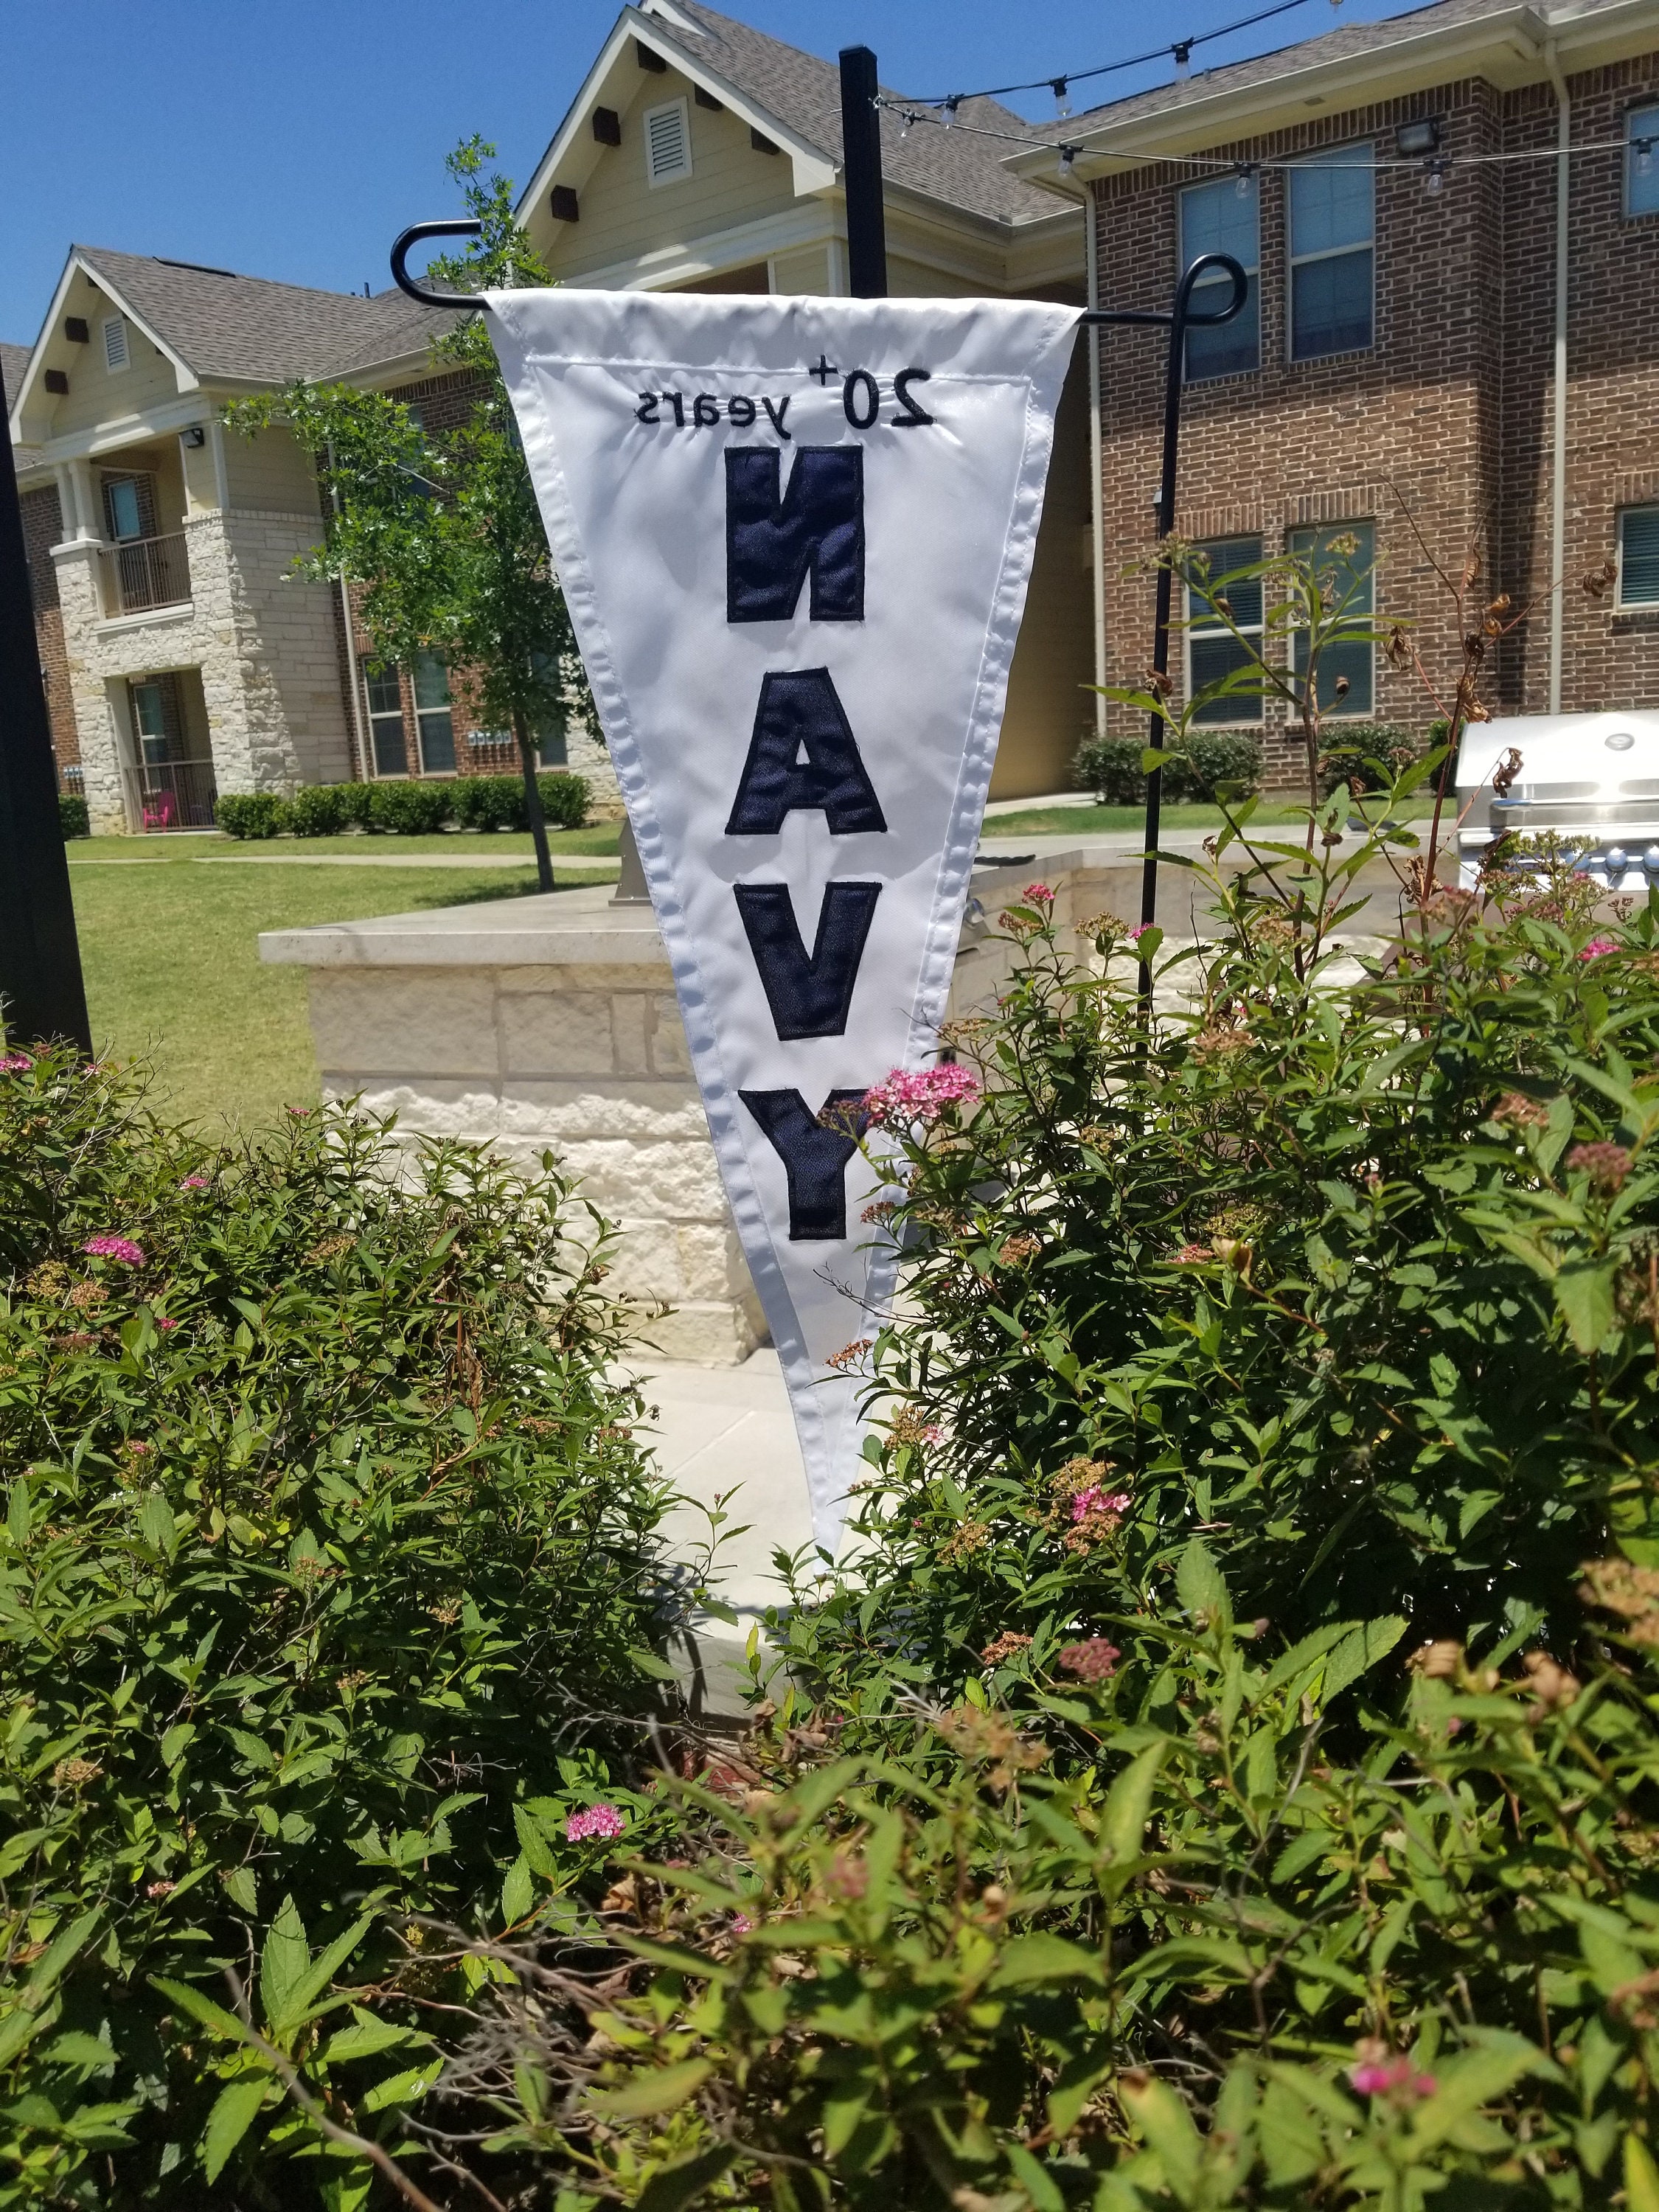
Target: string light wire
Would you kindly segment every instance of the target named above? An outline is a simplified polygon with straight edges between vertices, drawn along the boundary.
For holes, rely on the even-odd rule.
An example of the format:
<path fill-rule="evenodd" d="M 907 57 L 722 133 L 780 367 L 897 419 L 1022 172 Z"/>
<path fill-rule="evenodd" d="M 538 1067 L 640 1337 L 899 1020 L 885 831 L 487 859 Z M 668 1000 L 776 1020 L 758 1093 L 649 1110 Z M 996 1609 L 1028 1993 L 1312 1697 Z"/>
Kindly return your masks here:
<path fill-rule="evenodd" d="M 1144 54 L 1084 70 L 1048 74 L 1035 80 L 995 87 L 972 93 L 958 93 L 909 100 L 906 105 L 954 111 L 969 100 L 1000 97 L 1007 94 L 1032 90 L 1053 90 L 1058 102 L 1064 103 L 1067 86 L 1127 70 L 1174 54 L 1182 68 L 1193 47 L 1222 38 L 1308 3 L 1308 0 L 1276 0 L 1276 3 L 1237 21 L 1202 33 L 1164 45 Z"/>

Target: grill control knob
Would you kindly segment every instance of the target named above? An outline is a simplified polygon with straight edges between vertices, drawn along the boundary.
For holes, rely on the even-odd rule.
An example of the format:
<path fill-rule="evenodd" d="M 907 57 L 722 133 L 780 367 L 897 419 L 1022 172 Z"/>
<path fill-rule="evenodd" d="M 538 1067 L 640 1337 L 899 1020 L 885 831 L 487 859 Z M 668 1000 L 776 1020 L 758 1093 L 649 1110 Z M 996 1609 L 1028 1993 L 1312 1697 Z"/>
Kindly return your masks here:
<path fill-rule="evenodd" d="M 1629 855 L 1624 848 L 1615 846 L 1607 849 L 1605 855 L 1605 866 L 1609 883 L 1615 883 L 1624 876 L 1630 865 Z"/>
<path fill-rule="evenodd" d="M 1650 876 L 1659 876 L 1659 844 L 1649 846 L 1643 856 L 1643 868 Z"/>
<path fill-rule="evenodd" d="M 1633 736 L 1626 732 L 1616 732 L 1607 736 L 1604 741 L 1605 748 L 1619 752 L 1632 750 L 1635 741 Z"/>

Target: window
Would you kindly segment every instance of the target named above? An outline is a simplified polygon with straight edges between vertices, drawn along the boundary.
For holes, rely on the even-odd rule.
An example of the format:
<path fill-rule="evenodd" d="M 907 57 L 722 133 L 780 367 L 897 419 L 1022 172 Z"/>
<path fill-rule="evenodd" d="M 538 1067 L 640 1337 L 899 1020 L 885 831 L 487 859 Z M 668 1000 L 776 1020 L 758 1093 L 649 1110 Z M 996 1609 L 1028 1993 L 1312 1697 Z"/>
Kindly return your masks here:
<path fill-rule="evenodd" d="M 1328 606 L 1341 605 L 1345 619 L 1370 633 L 1374 611 L 1375 528 L 1370 522 L 1342 522 L 1320 528 L 1291 531 L 1288 550 L 1316 563 Z M 1317 704 L 1322 713 L 1369 717 L 1374 704 L 1374 653 L 1370 635 L 1362 638 L 1328 640 L 1320 654 Z M 1297 676 L 1305 678 L 1308 659 L 1307 631 L 1299 629 L 1295 638 L 1293 665 Z M 1346 677 L 1348 687 L 1339 696 L 1338 681 Z"/>
<path fill-rule="evenodd" d="M 1370 348 L 1373 343 L 1374 249 L 1374 195 L 1370 146 L 1343 148 L 1295 166 L 1290 170 L 1291 358 L 1303 360 Z"/>
<path fill-rule="evenodd" d="M 421 769 L 423 776 L 454 772 L 456 764 L 453 726 L 447 667 L 441 656 L 428 651 L 416 655 L 412 673 Z"/>
<path fill-rule="evenodd" d="M 683 99 L 647 111 L 642 119 L 647 184 L 653 186 L 691 176 L 692 169 L 688 105 Z"/>
<path fill-rule="evenodd" d="M 109 537 L 115 541 L 138 539 L 154 533 L 145 524 L 153 519 L 153 500 L 147 480 L 135 476 L 105 477 L 102 484 L 106 523 Z"/>
<path fill-rule="evenodd" d="M 371 662 L 364 669 L 374 773 L 378 778 L 406 775 L 407 767 L 401 679 L 396 667 L 385 663 Z"/>
<path fill-rule="evenodd" d="M 558 705 L 538 724 L 536 732 L 538 765 L 546 768 L 567 765 L 568 710 L 562 697 Z M 552 666 L 552 657 L 538 651 L 532 658 L 536 676 L 545 680 L 560 673 Z"/>
<path fill-rule="evenodd" d="M 1260 367 L 1259 258 L 1259 203 L 1256 177 L 1242 173 L 1236 179 L 1224 179 L 1188 187 L 1179 195 L 1180 267 L 1182 273 L 1204 254 L 1216 252 L 1230 253 L 1244 269 L 1250 281 L 1245 306 L 1231 322 L 1216 327 L 1189 329 L 1186 341 L 1184 378 L 1189 382 L 1255 370 Z M 1217 271 L 1213 282 L 1207 276 L 1194 288 L 1193 304 L 1195 308 L 1213 308 L 1224 303 L 1231 289 L 1225 275 Z"/>
<path fill-rule="evenodd" d="M 1659 213 L 1659 106 L 1632 111 L 1626 118 L 1626 213 L 1632 216 Z"/>
<path fill-rule="evenodd" d="M 1260 643 L 1263 617 L 1262 582 L 1258 576 L 1224 585 L 1231 573 L 1261 561 L 1263 544 L 1259 537 L 1239 538 L 1200 544 L 1194 551 L 1209 557 L 1203 585 L 1195 580 L 1188 586 L 1188 699 L 1237 670 L 1251 666 L 1254 657 L 1249 648 L 1219 623 L 1211 592 L 1224 598 L 1235 629 Z M 1245 691 L 1216 697 L 1200 706 L 1192 719 L 1200 726 L 1231 726 L 1261 721 L 1262 710 L 1260 692 Z"/>
<path fill-rule="evenodd" d="M 1659 608 L 1659 506 L 1626 510 L 1620 517 L 1620 546 L 1618 605 L 1629 608 Z"/>
<path fill-rule="evenodd" d="M 129 351 L 127 333 L 124 319 L 118 316 L 104 319 L 101 325 L 103 346 L 106 368 L 112 373 L 125 370 L 129 365 Z"/>

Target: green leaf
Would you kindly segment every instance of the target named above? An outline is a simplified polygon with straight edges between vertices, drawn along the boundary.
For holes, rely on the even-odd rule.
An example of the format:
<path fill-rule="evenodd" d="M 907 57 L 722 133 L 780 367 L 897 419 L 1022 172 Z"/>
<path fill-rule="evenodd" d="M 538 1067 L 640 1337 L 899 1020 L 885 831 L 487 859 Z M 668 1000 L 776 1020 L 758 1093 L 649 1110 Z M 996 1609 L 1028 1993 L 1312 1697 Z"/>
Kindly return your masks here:
<path fill-rule="evenodd" d="M 310 1952 L 305 1928 L 291 1895 L 284 1898 L 268 1931 L 262 1951 L 258 1991 L 267 2027 L 276 2033 L 288 2019 L 290 2000 L 310 1965 Z"/>
<path fill-rule="evenodd" d="M 377 2112 L 393 2106 L 404 2106 L 416 2101 L 428 2091 L 441 2069 L 441 2062 L 435 2055 L 423 2066 L 404 2069 L 373 2085 L 359 2100 L 362 2111 Z"/>
<path fill-rule="evenodd" d="M 1555 2071 L 1543 2053 L 1524 2038 L 1504 2031 L 1481 2031 L 1477 2046 L 1455 2060 L 1442 2074 L 1437 2092 L 1418 2107 L 1413 2116 L 1410 2139 L 1413 2151 L 1425 2150 L 1446 2140 L 1455 2129 L 1482 2106 L 1503 2095 L 1514 2082 L 1529 2071 Z"/>
<path fill-rule="evenodd" d="M 201 2143 L 205 2177 L 210 2184 L 216 2181 L 264 2101 L 270 2077 L 246 2077 L 228 2083 L 220 2093 L 211 2110 Z"/>
<path fill-rule="evenodd" d="M 1554 1279 L 1554 1297 L 1576 1349 L 1586 1357 L 1597 1350 L 1613 1328 L 1615 1316 L 1616 1262 L 1611 1260 L 1568 1261 L 1559 1269 Z"/>
<path fill-rule="evenodd" d="M 256 1914 L 258 1908 L 257 1879 L 252 1868 L 243 1865 L 234 1869 L 223 1877 L 223 1886 L 234 1903 L 249 1915 Z"/>
<path fill-rule="evenodd" d="M 522 1920 L 532 1910 L 535 1894 L 532 1874 L 526 1856 L 521 1852 L 509 1868 L 503 1882 L 501 1896 L 501 1907 L 505 1924 L 513 1925 Z"/>
<path fill-rule="evenodd" d="M 1170 1748 L 1167 1741 L 1160 1741 L 1143 1751 L 1114 1782 L 1104 1803 L 1100 1826 L 1101 1839 L 1119 1867 L 1133 1862 L 1139 1856 L 1155 1782 Z"/>
<path fill-rule="evenodd" d="M 1393 1650 L 1407 1631 L 1408 1622 L 1400 1616 L 1385 1616 L 1358 1626 L 1333 1650 L 1325 1665 L 1324 1697 L 1332 1699 Z"/>
<path fill-rule="evenodd" d="M 651 2118 L 673 2110 L 686 2102 L 714 2072 L 713 2062 L 703 2059 L 688 2059 L 659 2069 L 646 2071 L 623 2088 L 593 2093 L 592 2102 L 608 2117 L 621 2118 Z"/>
<path fill-rule="evenodd" d="M 178 2008 L 226 2040 L 246 2045 L 250 2039 L 241 2021 L 189 1984 L 166 1978 L 151 1976 L 151 1984 Z"/>
<path fill-rule="evenodd" d="M 1213 1622 L 1227 1613 L 1227 1591 L 1218 1565 L 1201 1538 L 1193 1537 L 1182 1550 L 1177 1569 L 1177 1589 L 1182 1607 L 1191 1614 L 1204 1613 Z"/>
<path fill-rule="evenodd" d="M 993 1990 L 1038 1984 L 1078 1982 L 1097 1984 L 1103 1978 L 1101 1960 L 1096 1954 L 1047 1931 L 1038 1931 L 1019 1936 L 1006 1946 L 999 1957 L 987 1986 Z"/>
<path fill-rule="evenodd" d="M 1183 2203 L 1191 2203 L 1198 2180 L 1202 2157 L 1202 2143 L 1185 2103 L 1174 2089 L 1154 2076 L 1133 2087 L 1120 2075 L 1116 2086 L 1119 2097 L 1161 2164 L 1170 2185 Z"/>
<path fill-rule="evenodd" d="M 1626 2134 L 1623 2155 L 1623 2171 L 1627 2212 L 1659 2212 L 1659 2170 L 1648 2149 L 1632 2130 Z"/>
<path fill-rule="evenodd" d="M 653 2176 L 635 2200 L 635 2212 L 681 2212 L 725 2172 L 738 2154 L 734 2146 L 720 2145 L 678 2165 L 661 2170 Z"/>

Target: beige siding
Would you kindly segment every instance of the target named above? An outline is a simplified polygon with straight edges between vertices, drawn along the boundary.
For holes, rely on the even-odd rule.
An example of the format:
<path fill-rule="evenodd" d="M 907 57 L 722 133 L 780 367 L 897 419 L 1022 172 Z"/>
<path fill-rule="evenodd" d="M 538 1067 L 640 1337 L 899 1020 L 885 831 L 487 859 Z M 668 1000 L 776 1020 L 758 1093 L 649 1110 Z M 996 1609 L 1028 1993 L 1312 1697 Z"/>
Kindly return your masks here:
<path fill-rule="evenodd" d="M 112 303 L 82 275 L 70 286 L 64 314 L 82 317 L 89 325 L 90 343 L 71 343 L 61 336 L 61 324 L 46 358 L 46 366 L 64 369 L 70 378 L 69 395 L 52 401 L 41 391 L 30 414 L 49 436 L 58 437 L 126 418 L 146 409 L 176 400 L 179 386 L 174 368 L 134 323 L 126 322 L 129 368 L 112 373 L 106 366 L 101 323 L 118 312 Z"/>
<path fill-rule="evenodd" d="M 1091 519 L 1086 345 L 1076 345 L 1057 420 L 1054 447 L 1024 622 L 1013 659 L 1004 726 L 990 793 L 998 799 L 1058 792 L 1072 787 L 1071 758 L 1093 716 L 1092 671 L 1092 621 L 1089 550 Z"/>
<path fill-rule="evenodd" d="M 773 263 L 774 288 L 777 293 L 793 296 L 825 296 L 830 290 L 828 247 L 824 245 L 815 245 L 775 256 Z"/>
<path fill-rule="evenodd" d="M 309 458 L 284 428 L 274 428 L 258 432 L 251 439 L 227 430 L 224 440 L 229 503 L 233 509 L 321 519 L 315 476 Z"/>
<path fill-rule="evenodd" d="M 727 110 L 715 112 L 696 106 L 690 82 L 672 70 L 662 74 L 638 71 L 639 84 L 622 117 L 622 144 L 600 152 L 596 165 L 580 191 L 578 222 L 549 225 L 544 201 L 532 220 L 538 243 L 550 232 L 550 264 L 555 276 L 568 278 L 662 248 L 690 245 L 708 234 L 784 211 L 794 205 L 792 165 L 787 154 L 764 155 L 750 146 L 749 126 Z M 652 187 L 647 182 L 642 118 L 647 110 L 682 97 L 686 100 L 693 161 L 691 177 Z"/>

